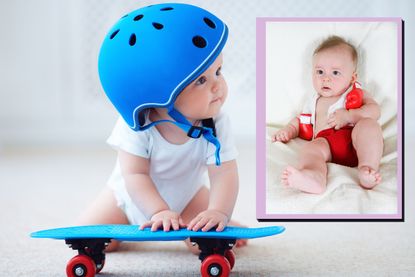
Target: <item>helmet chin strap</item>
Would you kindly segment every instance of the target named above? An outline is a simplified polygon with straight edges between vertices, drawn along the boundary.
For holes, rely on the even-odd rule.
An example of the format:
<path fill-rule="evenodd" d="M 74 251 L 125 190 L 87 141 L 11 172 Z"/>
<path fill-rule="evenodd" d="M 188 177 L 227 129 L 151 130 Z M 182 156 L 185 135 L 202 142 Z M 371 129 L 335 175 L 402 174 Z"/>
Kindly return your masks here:
<path fill-rule="evenodd" d="M 175 120 L 170 120 L 166 119 L 160 120 L 155 121 L 143 126 L 144 122 L 139 124 L 139 130 L 143 131 L 161 123 L 169 123 L 173 124 L 177 126 L 185 132 L 189 137 L 194 138 L 200 138 L 201 134 L 208 141 L 213 144 L 216 148 L 215 153 L 216 164 L 217 166 L 221 165 L 220 156 L 220 150 L 221 146 L 219 141 L 214 134 L 214 129 L 204 126 L 193 126 L 182 114 L 172 107 L 168 109 L 168 114 Z"/>
<path fill-rule="evenodd" d="M 194 138 L 198 138 L 202 135 L 208 141 L 213 144 L 216 148 L 215 152 L 216 164 L 218 167 L 221 163 L 220 158 L 220 143 L 214 134 L 213 129 L 205 126 L 194 126 L 178 111 L 174 107 L 168 108 L 168 114 L 176 121 L 169 121 L 176 125 L 180 128 L 185 132 L 186 132 L 189 137 Z"/>

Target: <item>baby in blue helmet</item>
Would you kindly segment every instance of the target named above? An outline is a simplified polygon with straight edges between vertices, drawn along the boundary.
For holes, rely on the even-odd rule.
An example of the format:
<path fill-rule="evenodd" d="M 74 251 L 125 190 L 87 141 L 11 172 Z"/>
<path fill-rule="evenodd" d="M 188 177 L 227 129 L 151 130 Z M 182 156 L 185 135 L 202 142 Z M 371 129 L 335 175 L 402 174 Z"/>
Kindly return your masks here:
<path fill-rule="evenodd" d="M 119 152 L 116 164 L 107 186 L 91 207 L 79 220 L 78 224 L 136 224 L 156 230 L 161 228 L 165 231 L 174 230 L 184 227 L 194 231 L 223 230 L 230 220 L 238 192 L 237 153 L 230 131 L 229 118 L 220 110 L 228 94 L 227 84 L 221 72 L 223 60 L 221 52 L 227 40 L 228 30 L 226 25 L 217 17 L 203 9 L 191 5 L 170 3 L 150 6 L 133 11 L 120 19 L 110 30 L 104 40 L 99 55 L 99 74 L 104 91 L 121 116 L 107 142 Z M 246 241 L 240 241 L 238 245 L 244 245 Z M 210 181 L 210 190 L 205 186 Z"/>

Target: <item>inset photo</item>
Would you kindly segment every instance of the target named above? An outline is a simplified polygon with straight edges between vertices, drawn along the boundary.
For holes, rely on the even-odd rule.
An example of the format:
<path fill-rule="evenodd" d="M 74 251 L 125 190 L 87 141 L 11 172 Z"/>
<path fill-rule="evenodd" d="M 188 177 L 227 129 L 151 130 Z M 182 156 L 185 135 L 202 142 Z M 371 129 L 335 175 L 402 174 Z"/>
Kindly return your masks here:
<path fill-rule="evenodd" d="M 404 220 L 403 201 L 403 73 L 403 21 L 399 18 L 257 18 L 257 220 L 350 220 L 362 221 L 381 220 L 400 221 Z"/>

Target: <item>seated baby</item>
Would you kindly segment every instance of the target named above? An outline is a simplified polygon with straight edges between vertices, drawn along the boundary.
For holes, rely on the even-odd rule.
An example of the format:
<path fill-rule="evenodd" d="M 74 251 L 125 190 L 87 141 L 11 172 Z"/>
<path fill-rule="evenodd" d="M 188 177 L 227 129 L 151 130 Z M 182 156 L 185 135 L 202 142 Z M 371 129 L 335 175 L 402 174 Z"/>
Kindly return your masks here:
<path fill-rule="evenodd" d="M 312 141 L 305 144 L 300 153 L 298 166 L 287 166 L 281 175 L 281 181 L 284 186 L 295 188 L 305 192 L 319 194 L 325 191 L 327 184 L 327 162 L 358 168 L 360 184 L 363 188 L 370 189 L 382 182 L 379 170 L 379 165 L 383 152 L 383 140 L 381 127 L 377 122 L 380 116 L 380 110 L 379 106 L 372 97 L 357 86 L 357 75 L 356 71 L 358 56 L 355 47 L 339 36 L 331 36 L 320 44 L 313 53 L 313 70 L 312 74 L 313 86 L 316 92 L 306 105 L 301 116 L 291 120 L 287 126 L 271 135 L 273 143 L 277 141 L 285 143 L 296 137 L 301 137 Z"/>

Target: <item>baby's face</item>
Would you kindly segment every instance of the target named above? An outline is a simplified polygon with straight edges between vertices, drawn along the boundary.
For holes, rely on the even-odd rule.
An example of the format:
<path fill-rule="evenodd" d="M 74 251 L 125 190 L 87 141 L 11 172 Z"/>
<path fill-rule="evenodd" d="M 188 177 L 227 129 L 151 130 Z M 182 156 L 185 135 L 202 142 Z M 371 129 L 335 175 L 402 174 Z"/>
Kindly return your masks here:
<path fill-rule="evenodd" d="M 226 82 L 221 72 L 222 63 L 223 61 L 222 54 L 220 54 L 207 70 L 201 74 L 180 93 L 175 103 L 175 108 L 190 120 L 199 120 L 213 117 L 217 115 L 226 99 L 228 91 Z"/>
<path fill-rule="evenodd" d="M 324 97 L 338 96 L 344 93 L 356 78 L 355 68 L 351 53 L 347 46 L 338 46 L 321 51 L 313 56 L 313 85 L 318 94 Z"/>

